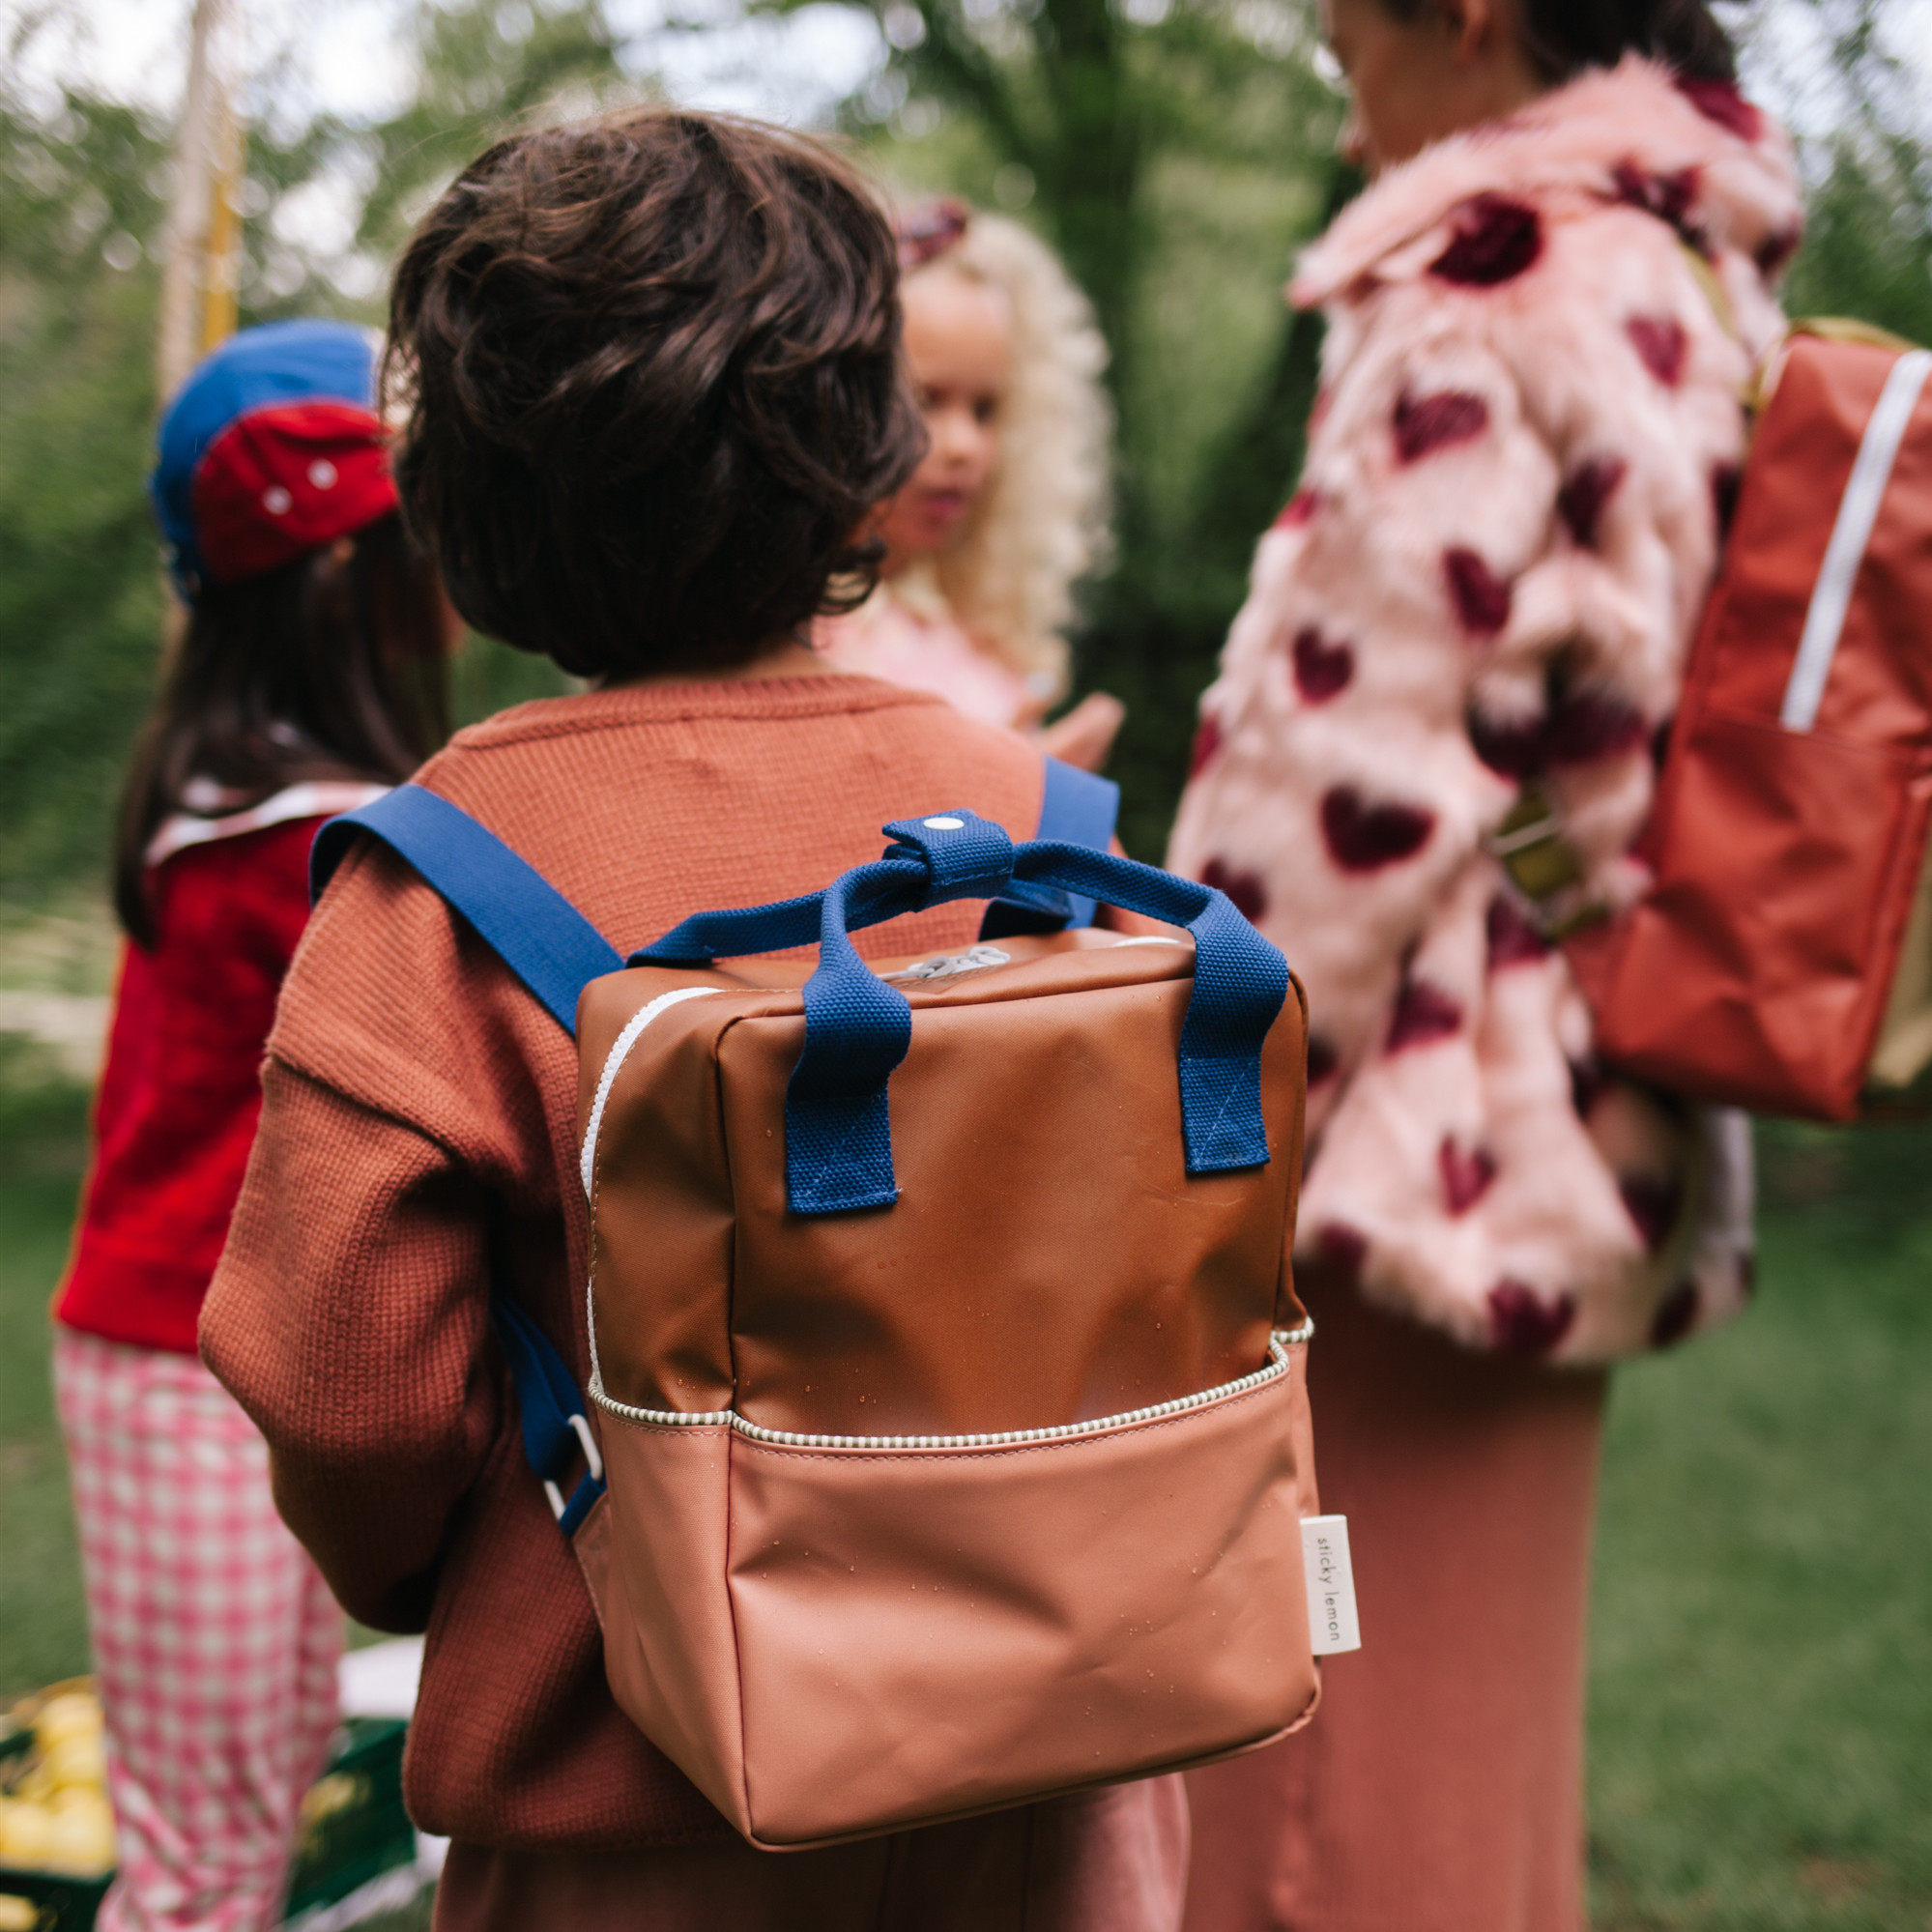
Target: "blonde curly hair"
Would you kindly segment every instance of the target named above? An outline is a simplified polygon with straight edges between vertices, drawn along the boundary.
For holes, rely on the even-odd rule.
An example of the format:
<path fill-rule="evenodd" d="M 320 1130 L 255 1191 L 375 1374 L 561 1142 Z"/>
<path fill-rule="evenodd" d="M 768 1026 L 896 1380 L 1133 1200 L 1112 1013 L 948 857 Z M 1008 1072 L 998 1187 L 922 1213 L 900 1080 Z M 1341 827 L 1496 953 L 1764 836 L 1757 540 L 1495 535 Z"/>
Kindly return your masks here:
<path fill-rule="evenodd" d="M 995 473 L 960 537 L 934 562 L 937 582 L 957 620 L 1027 681 L 1043 705 L 1063 697 L 1069 681 L 1069 651 L 1064 632 L 1073 616 L 1075 582 L 1105 561 L 1110 548 L 1109 463 L 1113 414 L 1101 381 L 1108 352 L 1087 302 L 1050 248 L 1024 228 L 1001 216 L 971 211 L 961 239 L 908 274 L 907 280 L 951 273 L 990 286 L 1006 297 L 1012 321 L 1012 379 L 1000 415 L 1000 447 Z"/>

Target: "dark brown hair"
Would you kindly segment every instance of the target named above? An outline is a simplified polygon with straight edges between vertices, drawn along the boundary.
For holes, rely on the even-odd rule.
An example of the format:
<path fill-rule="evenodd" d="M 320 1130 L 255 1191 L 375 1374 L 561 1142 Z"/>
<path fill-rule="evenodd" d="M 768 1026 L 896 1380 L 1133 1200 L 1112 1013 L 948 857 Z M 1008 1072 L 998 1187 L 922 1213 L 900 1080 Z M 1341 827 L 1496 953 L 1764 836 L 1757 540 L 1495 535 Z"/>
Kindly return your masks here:
<path fill-rule="evenodd" d="M 1559 83 L 1591 67 L 1612 67 L 1629 51 L 1655 58 L 1689 79 L 1730 82 L 1736 79 L 1735 52 L 1728 36 L 1704 0 L 1513 0 L 1525 51 L 1545 79 Z M 1436 0 L 1379 0 L 1398 18 L 1412 19 Z"/>
<path fill-rule="evenodd" d="M 394 465 L 407 516 L 438 561 L 456 607 L 476 628 L 588 677 L 740 664 L 818 612 L 855 605 L 872 587 L 881 553 L 859 534 L 869 508 L 894 493 L 917 463 L 924 435 L 899 367 L 896 248 L 886 221 L 855 174 L 822 143 L 730 118 L 652 107 L 505 139 L 467 167 L 414 236 L 395 275 L 384 385 L 411 412 Z"/>
<path fill-rule="evenodd" d="M 151 947 L 156 934 L 144 854 L 161 822 L 184 807 L 191 779 L 220 788 L 222 812 L 245 809 L 292 783 L 322 778 L 396 782 L 404 778 L 444 741 L 448 732 L 446 615 L 432 567 L 391 511 L 349 537 L 346 557 L 330 545 L 256 578 L 203 585 L 137 744 L 119 811 L 114 901 L 121 923 L 134 942 Z"/>

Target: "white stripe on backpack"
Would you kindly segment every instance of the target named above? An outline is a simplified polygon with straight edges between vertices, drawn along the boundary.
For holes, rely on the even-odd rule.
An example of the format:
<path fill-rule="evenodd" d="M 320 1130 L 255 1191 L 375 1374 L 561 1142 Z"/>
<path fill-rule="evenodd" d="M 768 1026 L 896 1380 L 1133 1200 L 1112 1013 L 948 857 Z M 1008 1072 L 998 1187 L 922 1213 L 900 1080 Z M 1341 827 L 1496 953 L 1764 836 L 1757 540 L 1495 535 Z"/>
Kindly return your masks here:
<path fill-rule="evenodd" d="M 1809 606 L 1780 710 L 1780 724 L 1792 732 L 1812 730 L 1827 686 L 1855 585 L 1903 437 L 1932 368 L 1932 352 L 1916 351 L 1895 361 L 1866 426 L 1837 513 Z"/>

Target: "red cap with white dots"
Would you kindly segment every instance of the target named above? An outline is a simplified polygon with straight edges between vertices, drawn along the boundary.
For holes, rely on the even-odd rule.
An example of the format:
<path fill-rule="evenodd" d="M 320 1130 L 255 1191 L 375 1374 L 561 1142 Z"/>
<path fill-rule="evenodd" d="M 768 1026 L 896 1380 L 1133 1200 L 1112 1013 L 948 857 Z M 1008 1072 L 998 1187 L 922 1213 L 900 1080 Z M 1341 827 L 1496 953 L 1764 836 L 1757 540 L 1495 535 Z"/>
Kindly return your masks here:
<path fill-rule="evenodd" d="M 303 400 L 256 409 L 237 418 L 210 443 L 193 476 L 192 500 L 195 533 L 203 566 L 210 578 L 226 583 L 263 573 L 354 532 L 396 507 L 397 499 L 388 464 L 387 432 L 372 412 L 333 400 Z"/>

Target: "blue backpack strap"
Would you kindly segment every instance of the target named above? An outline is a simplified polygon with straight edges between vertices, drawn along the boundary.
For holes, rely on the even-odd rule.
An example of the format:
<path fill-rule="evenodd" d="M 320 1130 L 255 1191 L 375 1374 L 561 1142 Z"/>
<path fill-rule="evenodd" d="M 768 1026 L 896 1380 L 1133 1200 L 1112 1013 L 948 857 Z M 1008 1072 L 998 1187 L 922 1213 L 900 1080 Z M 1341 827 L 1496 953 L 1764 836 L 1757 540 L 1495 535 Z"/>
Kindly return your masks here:
<path fill-rule="evenodd" d="M 511 849 L 457 806 L 419 785 L 404 784 L 370 804 L 329 821 L 318 833 L 311 854 L 311 894 L 318 898 L 360 830 L 374 834 L 397 851 L 474 929 L 573 1037 L 578 997 L 591 980 L 620 969 L 622 959 L 576 908 Z"/>
<path fill-rule="evenodd" d="M 603 1462 L 585 1416 L 582 1399 L 568 1367 L 545 1336 L 512 1298 L 499 1288 L 491 1294 L 492 1316 L 516 1387 L 526 1459 L 539 1479 L 563 1535 L 571 1536 L 605 1489 Z M 560 1485 L 580 1454 L 588 1470 L 566 1502 Z"/>
<path fill-rule="evenodd" d="M 1076 845 L 1099 851 L 1109 851 L 1115 832 L 1121 792 L 1117 783 L 1048 756 L 1044 761 L 1045 780 L 1041 812 L 1033 841 Z"/>
<path fill-rule="evenodd" d="M 330 820 L 319 831 L 310 856 L 311 894 L 318 898 L 360 831 L 374 834 L 404 858 L 490 946 L 569 1034 L 573 1036 L 578 997 L 590 980 L 620 969 L 623 961 L 583 914 L 512 850 L 461 809 L 422 787 L 407 783 L 366 806 Z M 491 1296 L 492 1317 L 515 1385 L 527 1461 L 541 1483 L 564 1535 L 572 1535 L 604 1489 L 603 1467 L 573 1375 L 558 1350 L 508 1294 L 497 1288 Z M 559 1486 L 580 1452 L 589 1470 L 566 1502 Z"/>
<path fill-rule="evenodd" d="M 1110 850 L 1115 832 L 1120 795 L 1118 784 L 1047 756 L 1040 817 L 1033 840 L 1084 847 L 1102 853 Z M 988 906 L 979 936 L 984 941 L 1014 934 L 1057 931 L 1092 926 L 1097 905 L 1091 897 L 1015 881 L 1000 898 Z"/>

